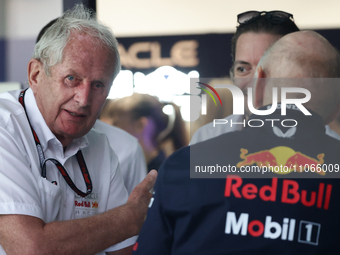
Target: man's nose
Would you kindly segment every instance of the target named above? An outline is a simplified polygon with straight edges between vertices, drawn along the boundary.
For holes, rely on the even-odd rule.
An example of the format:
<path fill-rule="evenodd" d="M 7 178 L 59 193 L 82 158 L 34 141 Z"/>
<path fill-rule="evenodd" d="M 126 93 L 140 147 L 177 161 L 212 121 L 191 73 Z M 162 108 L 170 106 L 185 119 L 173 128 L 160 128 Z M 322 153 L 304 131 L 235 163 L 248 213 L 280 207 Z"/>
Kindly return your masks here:
<path fill-rule="evenodd" d="M 74 98 L 78 103 L 80 107 L 85 107 L 91 104 L 91 83 L 86 81 L 83 81 L 82 83 L 75 88 L 76 89 L 75 93 L 76 93 Z"/>
<path fill-rule="evenodd" d="M 243 78 L 236 78 L 234 79 L 235 85 L 241 89 L 242 91 L 246 89 L 247 87 L 251 86 L 253 78 L 252 79 L 252 75 L 251 77 Z"/>

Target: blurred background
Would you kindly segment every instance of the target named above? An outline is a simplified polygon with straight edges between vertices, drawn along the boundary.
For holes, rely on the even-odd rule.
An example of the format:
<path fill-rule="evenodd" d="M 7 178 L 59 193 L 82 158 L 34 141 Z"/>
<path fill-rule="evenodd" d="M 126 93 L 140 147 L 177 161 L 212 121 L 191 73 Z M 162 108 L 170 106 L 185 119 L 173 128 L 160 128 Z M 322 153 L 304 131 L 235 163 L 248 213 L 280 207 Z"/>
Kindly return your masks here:
<path fill-rule="evenodd" d="M 209 77 L 218 78 L 217 83 L 225 82 L 229 83 L 229 70 L 231 66 L 230 47 L 230 40 L 237 26 L 236 17 L 239 13 L 250 10 L 282 10 L 293 14 L 295 22 L 300 29 L 310 29 L 315 30 L 324 36 L 336 47 L 340 50 L 340 0 L 292 0 L 280 1 L 260 0 L 256 1 L 248 0 L 239 1 L 221 0 L 126 0 L 122 1 L 112 0 L 0 0 L 0 91 L 14 89 L 27 86 L 27 64 L 32 55 L 36 38 L 41 28 L 53 19 L 58 17 L 66 10 L 73 7 L 77 3 L 82 3 L 96 11 L 98 19 L 111 28 L 118 39 L 122 65 L 122 70 L 114 82 L 108 98 L 114 99 L 129 96 L 134 92 L 148 94 L 155 96 L 162 102 L 172 102 L 179 106 L 182 117 L 187 124 L 190 118 L 190 78 Z"/>

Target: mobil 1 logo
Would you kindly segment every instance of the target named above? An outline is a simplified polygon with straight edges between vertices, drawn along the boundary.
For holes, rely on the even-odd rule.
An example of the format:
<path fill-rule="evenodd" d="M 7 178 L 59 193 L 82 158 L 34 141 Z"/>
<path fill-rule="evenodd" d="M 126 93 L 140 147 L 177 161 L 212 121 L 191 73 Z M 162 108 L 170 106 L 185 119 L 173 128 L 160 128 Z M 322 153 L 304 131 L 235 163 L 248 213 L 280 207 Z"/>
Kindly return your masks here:
<path fill-rule="evenodd" d="M 314 245 L 318 245 L 319 236 L 321 227 L 321 224 L 316 223 L 302 220 L 300 222 L 299 231 L 298 242 Z"/>
<path fill-rule="evenodd" d="M 283 241 L 292 241 L 296 240 L 297 242 L 306 244 L 311 245 L 318 245 L 321 226 L 321 224 L 316 223 L 303 220 L 299 222 L 293 218 L 283 218 L 281 222 L 273 220 L 272 216 L 267 215 L 263 221 L 255 219 L 251 220 L 248 213 L 242 213 L 237 217 L 236 213 L 228 211 L 226 217 L 225 234 L 238 235 L 245 236 L 249 235 L 253 237 L 260 237 L 268 239 L 280 239 Z M 295 231 L 298 225 L 298 232 Z"/>

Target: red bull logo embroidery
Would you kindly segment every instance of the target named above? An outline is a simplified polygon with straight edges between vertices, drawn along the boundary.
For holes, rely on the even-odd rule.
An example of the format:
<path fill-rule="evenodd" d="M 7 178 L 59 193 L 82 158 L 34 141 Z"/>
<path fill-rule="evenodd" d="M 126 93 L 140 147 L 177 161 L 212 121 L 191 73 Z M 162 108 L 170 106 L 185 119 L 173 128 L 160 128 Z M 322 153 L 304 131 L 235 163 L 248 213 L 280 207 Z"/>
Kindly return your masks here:
<path fill-rule="evenodd" d="M 241 151 L 240 157 L 243 161 L 238 162 L 236 166 L 239 168 L 256 164 L 259 167 L 266 167 L 274 172 L 278 174 L 287 174 L 291 172 L 304 172 L 307 167 L 308 170 L 312 169 L 315 171 L 310 171 L 321 175 L 325 175 L 326 173 L 321 167 L 324 162 L 324 153 L 321 153 L 316 156 L 317 160 L 302 153 L 285 146 L 279 146 L 268 150 L 265 150 L 252 153 L 248 153 L 248 150 L 242 148 Z M 273 171 L 273 169 L 280 167 L 278 171 Z"/>
<path fill-rule="evenodd" d="M 332 185 L 320 182 L 318 188 L 312 191 L 308 191 L 300 188 L 300 186 L 298 182 L 294 180 L 288 180 L 286 179 L 282 180 L 282 185 L 278 185 L 278 178 L 272 178 L 272 181 L 270 185 L 266 185 L 259 187 L 252 183 L 243 184 L 243 180 L 240 176 L 236 175 L 228 175 L 226 179 L 226 183 L 224 196 L 229 197 L 242 198 L 250 200 L 254 199 L 258 197 L 264 201 L 276 202 L 278 199 L 281 203 L 290 204 L 295 204 L 300 203 L 306 207 L 310 207 L 314 206 L 320 209 L 328 210 L 329 208 L 332 189 Z M 278 191 L 278 187 L 282 187 L 281 191 L 282 192 Z"/>
<path fill-rule="evenodd" d="M 99 193 L 94 192 L 84 198 L 77 195 L 75 195 L 75 212 L 74 210 L 75 219 L 93 216 L 98 214 L 99 212 L 99 206 L 100 200 Z"/>
<path fill-rule="evenodd" d="M 75 201 L 75 206 L 78 207 L 83 207 L 90 208 L 91 207 L 90 202 L 82 201 L 83 202 Z"/>

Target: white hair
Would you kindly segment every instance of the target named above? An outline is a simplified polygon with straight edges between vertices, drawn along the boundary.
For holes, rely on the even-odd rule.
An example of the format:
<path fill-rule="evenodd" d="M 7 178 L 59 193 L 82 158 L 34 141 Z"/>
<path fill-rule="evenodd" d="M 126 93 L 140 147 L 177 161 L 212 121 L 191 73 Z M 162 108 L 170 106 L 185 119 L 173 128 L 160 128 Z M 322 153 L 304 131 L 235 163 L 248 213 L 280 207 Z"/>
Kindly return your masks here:
<path fill-rule="evenodd" d="M 101 46 L 109 50 L 109 51 L 115 59 L 115 64 L 116 66 L 114 76 L 115 77 L 120 70 L 120 59 L 118 51 L 118 43 L 111 30 L 111 29 L 97 21 L 94 14 L 88 9 L 78 3 L 74 8 L 65 12 L 62 17 L 58 18 L 45 32 L 35 46 L 34 51 L 33 58 L 40 60 L 43 64 L 46 75 L 50 75 L 50 68 L 62 62 L 63 58 L 63 52 L 70 39 L 71 32 L 75 31 L 75 32 L 89 35 Z"/>

